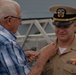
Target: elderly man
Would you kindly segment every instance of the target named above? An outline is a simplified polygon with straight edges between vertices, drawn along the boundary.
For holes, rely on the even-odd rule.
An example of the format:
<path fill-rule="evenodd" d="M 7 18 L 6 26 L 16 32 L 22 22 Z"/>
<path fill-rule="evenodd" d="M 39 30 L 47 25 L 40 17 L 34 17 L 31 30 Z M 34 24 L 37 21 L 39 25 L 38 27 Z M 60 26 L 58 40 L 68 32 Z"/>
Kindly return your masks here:
<path fill-rule="evenodd" d="M 17 42 L 16 41 L 16 36 L 14 35 L 17 31 L 18 27 L 21 23 L 22 19 L 21 18 L 20 6 L 19 5 L 16 1 L 10 0 L 1 0 L 0 3 L 0 75 L 40 75 L 43 68 L 45 64 L 49 58 L 55 55 L 57 48 L 56 44 L 52 44 L 51 46 L 51 44 L 42 49 L 42 53 L 41 51 L 40 55 L 36 53 L 36 54 L 34 53 L 26 53 L 26 56 L 24 54 L 21 48 Z M 33 55 L 32 56 L 32 59 L 39 55 L 39 59 L 38 60 L 34 66 L 30 71 L 30 69 L 27 62 L 26 58 L 29 54 Z"/>

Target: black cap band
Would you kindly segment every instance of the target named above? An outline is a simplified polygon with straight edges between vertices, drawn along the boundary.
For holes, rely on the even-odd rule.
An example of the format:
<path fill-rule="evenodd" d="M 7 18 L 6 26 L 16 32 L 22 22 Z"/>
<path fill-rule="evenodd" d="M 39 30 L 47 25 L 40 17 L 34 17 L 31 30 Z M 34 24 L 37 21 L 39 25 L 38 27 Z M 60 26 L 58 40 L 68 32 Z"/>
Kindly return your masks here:
<path fill-rule="evenodd" d="M 64 17 L 58 17 L 58 14 L 54 14 L 53 18 L 54 17 L 55 18 L 64 19 L 76 17 L 76 14 L 65 14 Z"/>

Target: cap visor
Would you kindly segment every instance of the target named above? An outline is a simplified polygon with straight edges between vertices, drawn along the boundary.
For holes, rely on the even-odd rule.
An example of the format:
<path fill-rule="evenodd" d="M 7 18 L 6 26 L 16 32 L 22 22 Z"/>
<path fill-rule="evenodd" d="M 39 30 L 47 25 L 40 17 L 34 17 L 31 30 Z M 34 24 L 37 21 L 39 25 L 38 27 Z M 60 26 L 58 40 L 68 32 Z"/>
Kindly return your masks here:
<path fill-rule="evenodd" d="M 66 22 L 60 21 L 53 21 L 53 25 L 58 26 L 59 25 L 63 26 L 70 25 L 74 22 L 72 21 L 64 21 Z"/>

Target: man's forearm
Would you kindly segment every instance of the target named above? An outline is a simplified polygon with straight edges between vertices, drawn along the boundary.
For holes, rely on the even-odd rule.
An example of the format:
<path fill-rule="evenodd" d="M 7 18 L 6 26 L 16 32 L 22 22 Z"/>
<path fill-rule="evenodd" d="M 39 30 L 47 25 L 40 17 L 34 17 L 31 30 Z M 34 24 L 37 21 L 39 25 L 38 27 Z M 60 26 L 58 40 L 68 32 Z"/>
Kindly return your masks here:
<path fill-rule="evenodd" d="M 40 75 L 43 69 L 43 68 L 47 61 L 47 58 L 43 58 L 42 60 L 41 56 L 38 61 L 38 63 L 37 61 L 28 75 Z"/>
<path fill-rule="evenodd" d="M 39 58 L 35 65 L 34 65 L 32 69 L 28 75 L 41 75 L 41 73 L 45 65 L 48 60 L 49 59 L 55 55 L 57 51 L 57 45 L 55 44 L 50 44 L 46 46 L 47 47 L 42 48 Z"/>

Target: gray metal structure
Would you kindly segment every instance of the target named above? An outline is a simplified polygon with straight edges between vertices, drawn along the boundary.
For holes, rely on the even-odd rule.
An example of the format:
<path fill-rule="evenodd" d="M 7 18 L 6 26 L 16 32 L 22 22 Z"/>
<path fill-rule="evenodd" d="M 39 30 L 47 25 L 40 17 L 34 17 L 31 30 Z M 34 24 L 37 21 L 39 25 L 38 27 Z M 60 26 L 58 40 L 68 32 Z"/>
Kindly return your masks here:
<path fill-rule="evenodd" d="M 34 18 L 47 17 L 51 17 L 52 13 L 50 13 L 49 8 L 50 6 L 55 5 L 59 5 L 57 4 L 62 5 L 68 5 L 76 7 L 76 0 L 14 0 L 16 1 L 20 4 L 21 8 L 22 16 L 24 18 Z"/>
<path fill-rule="evenodd" d="M 29 26 L 25 34 L 22 34 L 18 31 L 16 34 L 18 39 L 17 40 L 20 44 L 23 49 L 23 50 L 28 49 L 30 49 L 34 47 L 38 49 L 37 50 L 50 43 L 52 43 L 55 38 L 55 33 L 48 32 L 50 33 L 46 32 L 46 31 L 48 27 L 48 26 L 52 29 L 54 30 L 54 26 L 52 24 L 52 19 L 47 19 L 49 18 L 45 19 L 37 19 L 39 20 L 35 19 L 31 20 L 26 20 L 28 21 L 24 20 L 22 21 L 22 25 L 28 25 L 29 23 Z M 33 26 L 35 26 L 37 28 L 40 33 L 38 34 L 30 34 L 31 31 Z M 43 26 L 42 24 L 43 22 Z M 42 46 L 41 44 L 42 42 Z M 21 30 L 22 30 L 22 29 L 21 28 Z M 41 46 L 41 47 L 40 48 L 40 46 Z"/>

